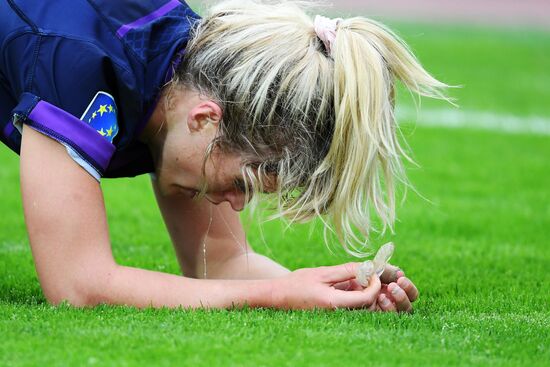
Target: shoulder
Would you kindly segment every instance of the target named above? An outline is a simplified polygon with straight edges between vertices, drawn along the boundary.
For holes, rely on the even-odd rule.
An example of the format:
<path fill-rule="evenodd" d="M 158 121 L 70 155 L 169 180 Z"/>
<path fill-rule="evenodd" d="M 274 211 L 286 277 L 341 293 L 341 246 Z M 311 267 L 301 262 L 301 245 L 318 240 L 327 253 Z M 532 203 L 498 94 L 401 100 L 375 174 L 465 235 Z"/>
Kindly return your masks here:
<path fill-rule="evenodd" d="M 0 65 L 0 71 L 7 76 L 12 95 L 19 100 L 13 111 L 18 117 L 19 122 L 28 124 L 65 145 L 72 158 L 96 178 L 103 176 L 133 175 L 152 171 L 151 156 L 144 147 L 134 142 L 150 106 L 154 105 L 159 89 L 164 83 L 173 55 L 186 41 L 192 25 L 199 17 L 185 2 L 170 0 L 139 1 L 135 0 L 108 1 L 104 0 L 59 0 L 47 6 L 30 0 L 19 0 L 16 5 L 28 24 L 11 35 L 9 42 L 3 42 L 4 64 Z"/>

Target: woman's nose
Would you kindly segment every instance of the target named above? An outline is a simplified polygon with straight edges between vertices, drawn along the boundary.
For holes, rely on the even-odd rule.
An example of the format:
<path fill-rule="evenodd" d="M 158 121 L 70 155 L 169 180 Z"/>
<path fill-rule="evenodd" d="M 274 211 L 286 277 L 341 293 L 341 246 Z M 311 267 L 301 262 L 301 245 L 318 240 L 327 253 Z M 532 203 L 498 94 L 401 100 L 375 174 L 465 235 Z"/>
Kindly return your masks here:
<path fill-rule="evenodd" d="M 233 191 L 229 191 L 224 194 L 225 201 L 228 201 L 233 209 L 233 210 L 237 211 L 241 211 L 244 209 L 245 203 L 245 195 L 242 193 Z"/>
<path fill-rule="evenodd" d="M 238 211 L 243 211 L 245 204 L 245 195 L 242 193 L 238 193 L 232 190 L 233 191 L 228 191 L 221 193 L 217 193 L 207 194 L 206 198 L 212 203 L 216 205 L 220 204 L 222 202 L 227 201 L 231 206 L 233 210 Z"/>

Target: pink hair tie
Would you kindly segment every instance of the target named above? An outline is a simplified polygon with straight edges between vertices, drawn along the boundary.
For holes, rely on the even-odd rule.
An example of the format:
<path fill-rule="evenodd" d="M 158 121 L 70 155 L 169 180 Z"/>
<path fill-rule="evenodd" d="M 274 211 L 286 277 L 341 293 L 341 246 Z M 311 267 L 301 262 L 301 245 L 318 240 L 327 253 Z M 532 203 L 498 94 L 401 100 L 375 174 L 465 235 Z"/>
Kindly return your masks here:
<path fill-rule="evenodd" d="M 336 33 L 338 24 L 342 19 L 340 18 L 332 19 L 319 15 L 317 15 L 314 20 L 314 25 L 315 31 L 317 35 L 321 40 L 324 44 L 326 50 L 329 55 L 331 55 L 333 45 L 336 39 Z"/>

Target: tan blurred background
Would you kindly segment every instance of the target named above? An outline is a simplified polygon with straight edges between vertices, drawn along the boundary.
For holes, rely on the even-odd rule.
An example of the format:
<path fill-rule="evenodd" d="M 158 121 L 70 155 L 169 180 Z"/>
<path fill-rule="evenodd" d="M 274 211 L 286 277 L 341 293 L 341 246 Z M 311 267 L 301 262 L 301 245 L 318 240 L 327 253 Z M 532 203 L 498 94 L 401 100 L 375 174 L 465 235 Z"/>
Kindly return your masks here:
<path fill-rule="evenodd" d="M 369 17 L 402 20 L 424 21 L 432 23 L 437 22 L 454 22 L 484 25 L 490 24 L 494 25 L 525 26 L 550 30 L 550 0 L 341 0 L 332 2 L 334 7 L 344 11 L 364 9 Z"/>

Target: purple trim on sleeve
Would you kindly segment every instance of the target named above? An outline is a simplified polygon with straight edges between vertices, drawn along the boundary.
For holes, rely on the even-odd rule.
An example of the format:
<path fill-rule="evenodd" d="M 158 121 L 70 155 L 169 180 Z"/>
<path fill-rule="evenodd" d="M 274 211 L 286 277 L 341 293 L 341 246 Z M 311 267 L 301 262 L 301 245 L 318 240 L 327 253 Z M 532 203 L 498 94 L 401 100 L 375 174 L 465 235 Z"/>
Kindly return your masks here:
<path fill-rule="evenodd" d="M 119 38 L 123 38 L 130 30 L 140 27 L 154 20 L 163 16 L 178 6 L 182 5 L 180 1 L 176 0 L 170 0 L 169 2 L 153 12 L 134 21 L 130 23 L 122 25 L 117 31 L 116 33 Z"/>
<path fill-rule="evenodd" d="M 42 131 L 47 135 L 57 140 L 67 144 L 92 165 L 102 174 L 105 172 L 115 151 L 115 146 L 109 142 L 89 125 L 63 110 L 44 101 L 40 101 L 29 114 L 26 123 L 36 129 Z"/>
<path fill-rule="evenodd" d="M 12 122 L 11 121 L 7 123 L 3 130 L 3 135 L 8 138 L 13 132 L 15 128 Z"/>

